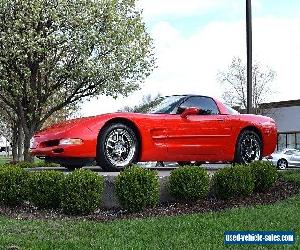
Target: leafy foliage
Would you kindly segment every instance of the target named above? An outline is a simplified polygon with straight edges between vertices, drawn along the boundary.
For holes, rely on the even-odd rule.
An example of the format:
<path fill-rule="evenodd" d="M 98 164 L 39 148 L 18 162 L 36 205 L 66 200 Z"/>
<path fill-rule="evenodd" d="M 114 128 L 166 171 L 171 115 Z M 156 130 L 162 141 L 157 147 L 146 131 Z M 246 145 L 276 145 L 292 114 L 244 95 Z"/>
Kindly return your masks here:
<path fill-rule="evenodd" d="M 118 111 L 125 112 L 144 113 L 145 113 L 149 111 L 155 106 L 159 103 L 160 103 L 160 99 L 161 95 L 159 94 L 157 94 L 157 95 L 153 97 L 150 95 L 143 96 L 142 101 L 141 103 L 132 107 L 126 106 L 124 107 L 120 110 Z"/>
<path fill-rule="evenodd" d="M 143 169 L 136 166 L 131 167 L 127 168 L 117 176 L 115 183 L 116 193 L 122 207 L 130 212 L 134 212 L 141 211 L 147 207 L 151 207 L 157 205 L 159 198 L 159 185 L 157 173 L 155 171 Z"/>
<path fill-rule="evenodd" d="M 125 95 L 139 88 L 139 84 L 149 75 L 154 66 L 154 61 L 152 40 L 147 32 L 141 16 L 141 12 L 136 9 L 134 0 L 99 1 L 89 0 L 82 1 L 74 0 L 47 1 L 43 0 L 1 0 L 0 5 L 0 101 L 4 103 L 22 125 L 24 136 L 24 156 L 27 161 L 29 142 L 33 133 L 41 128 L 44 122 L 56 112 L 66 107 L 70 107 L 86 98 L 103 94 L 115 97 L 119 95 Z"/>
<path fill-rule="evenodd" d="M 178 169 L 172 170 L 169 178 L 169 186 L 170 192 L 173 196 L 179 200 L 190 201 L 195 201 L 199 199 L 203 198 L 208 194 L 209 186 L 209 177 L 207 173 L 203 168 L 186 166 Z"/>
<path fill-rule="evenodd" d="M 22 202 L 26 199 L 28 192 L 28 173 L 27 173 L 22 169 L 18 167 L 10 166 L 4 166 L 0 168 L 0 202 L 7 205 L 16 205 Z"/>
<path fill-rule="evenodd" d="M 232 197 L 239 196 L 248 196 L 253 192 L 254 188 L 254 180 L 251 171 L 250 167 L 245 165 L 236 165 L 234 166 L 226 167 L 217 171 L 213 176 L 212 180 L 212 184 L 213 190 L 215 194 L 218 198 L 225 199 Z"/>
<path fill-rule="evenodd" d="M 104 181 L 103 177 L 99 175 L 88 170 L 78 169 L 69 174 L 63 179 L 62 184 L 62 188 L 61 205 L 65 213 L 70 214 L 87 214 L 95 210 L 100 207 L 101 203 L 102 194 L 104 186 Z"/>
<path fill-rule="evenodd" d="M 254 178 L 255 188 L 256 191 L 264 191 L 270 188 L 274 185 L 276 181 L 278 176 L 276 168 L 272 163 L 264 161 L 257 161 L 250 164 L 251 171 Z"/>
<path fill-rule="evenodd" d="M 45 171 L 39 172 L 31 173 L 29 177 L 29 191 L 28 196 L 30 201 L 36 206 L 40 208 L 58 208 L 60 205 L 60 199 L 62 190 L 61 186 L 64 175 L 62 172 L 54 171 Z"/>
<path fill-rule="evenodd" d="M 44 167 L 58 167 L 59 165 L 60 164 L 51 163 L 43 161 L 34 162 L 18 161 L 12 161 L 8 163 L 8 165 L 12 165 L 16 167 L 25 168 Z"/>
<path fill-rule="evenodd" d="M 23 161 L 12 161 L 7 164 L 8 165 L 9 165 L 20 168 L 24 169 L 25 168 L 30 168 L 35 167 L 34 163 L 27 162 Z"/>
<path fill-rule="evenodd" d="M 59 167 L 60 165 L 55 163 L 42 161 L 37 161 L 39 162 L 34 162 L 33 165 L 35 167 L 48 167 L 50 168 L 55 167 Z"/>

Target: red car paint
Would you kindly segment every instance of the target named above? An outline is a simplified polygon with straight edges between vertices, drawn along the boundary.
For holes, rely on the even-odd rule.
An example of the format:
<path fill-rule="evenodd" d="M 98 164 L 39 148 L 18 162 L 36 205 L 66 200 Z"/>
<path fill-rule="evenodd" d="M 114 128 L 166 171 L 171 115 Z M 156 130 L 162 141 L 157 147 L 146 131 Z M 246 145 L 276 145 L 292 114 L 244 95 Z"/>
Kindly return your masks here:
<path fill-rule="evenodd" d="M 110 123 L 117 121 L 130 123 L 135 126 L 141 143 L 139 157 L 138 161 L 208 161 L 212 162 L 223 161 L 233 161 L 235 153 L 236 143 L 239 135 L 243 129 L 251 128 L 257 131 L 261 138 L 263 147 L 262 150 L 262 156 L 270 155 L 275 149 L 277 141 L 277 131 L 275 123 L 271 118 L 257 115 L 231 114 L 227 108 L 219 101 L 214 99 L 221 114 L 215 115 L 191 115 L 183 119 L 179 114 L 151 114 L 129 113 L 113 113 L 78 119 L 70 120 L 66 122 L 54 125 L 36 133 L 30 151 L 33 156 L 44 157 L 55 159 L 74 158 L 96 158 L 97 140 L 99 133 L 103 127 Z M 59 140 L 66 138 L 78 138 L 83 140 L 82 145 L 58 145 Z"/>

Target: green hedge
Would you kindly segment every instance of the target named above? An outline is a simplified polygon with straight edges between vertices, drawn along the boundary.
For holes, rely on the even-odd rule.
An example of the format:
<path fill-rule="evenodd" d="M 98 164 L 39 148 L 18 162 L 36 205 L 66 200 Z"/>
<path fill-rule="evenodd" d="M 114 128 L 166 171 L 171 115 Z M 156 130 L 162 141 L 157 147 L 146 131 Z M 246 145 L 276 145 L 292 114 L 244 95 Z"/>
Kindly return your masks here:
<path fill-rule="evenodd" d="M 30 174 L 29 181 L 29 192 L 28 197 L 30 202 L 34 205 L 40 208 L 56 208 L 60 207 L 61 199 L 60 201 L 62 190 L 62 181 L 65 175 L 61 172 L 56 171 L 49 171 L 35 172 Z"/>
<path fill-rule="evenodd" d="M 52 167 L 50 168 L 54 167 L 58 167 L 61 165 L 54 163 L 42 161 L 37 161 L 36 163 L 35 161 L 33 167 Z"/>
<path fill-rule="evenodd" d="M 212 185 L 213 191 L 217 197 L 223 199 L 227 199 L 231 197 L 248 196 L 253 192 L 254 188 L 254 179 L 252 175 L 251 170 L 249 166 L 241 165 L 237 165 L 233 166 L 227 167 L 217 171 L 213 176 L 212 181 Z"/>
<path fill-rule="evenodd" d="M 171 171 L 169 179 L 169 189 L 172 196 L 179 200 L 190 201 L 195 201 L 203 198 L 208 195 L 209 187 L 209 177 L 206 170 L 202 168 L 198 167 L 184 166 L 186 167 L 179 168 Z"/>
<path fill-rule="evenodd" d="M 13 166 L 21 168 L 26 168 L 43 167 L 57 167 L 61 165 L 54 163 L 53 163 L 42 161 L 33 162 L 17 161 L 13 162 L 7 163 L 3 166 Z"/>
<path fill-rule="evenodd" d="M 0 201 L 2 204 L 9 205 L 16 205 L 21 203 L 27 198 L 28 190 L 28 173 L 26 172 L 21 168 L 13 166 L 5 165 L 7 166 L 3 166 L 0 170 Z"/>
<path fill-rule="evenodd" d="M 152 170 L 148 170 L 135 166 L 127 168 L 117 176 L 115 184 L 117 196 L 122 207 L 130 212 L 136 212 L 141 211 L 147 207 L 152 207 L 158 204 L 159 200 L 159 184 L 158 179 L 157 172 Z"/>
<path fill-rule="evenodd" d="M 251 171 L 254 178 L 255 190 L 255 191 L 259 191 L 259 192 L 267 190 L 273 186 L 277 180 L 278 176 L 278 174 L 276 168 L 272 163 L 265 161 L 258 161 L 250 164 Z"/>
<path fill-rule="evenodd" d="M 78 169 L 65 176 L 62 182 L 62 186 L 61 205 L 65 213 L 70 214 L 87 214 L 94 211 L 100 207 L 102 199 L 102 194 L 104 186 L 104 178 L 101 176 L 88 170 Z"/>

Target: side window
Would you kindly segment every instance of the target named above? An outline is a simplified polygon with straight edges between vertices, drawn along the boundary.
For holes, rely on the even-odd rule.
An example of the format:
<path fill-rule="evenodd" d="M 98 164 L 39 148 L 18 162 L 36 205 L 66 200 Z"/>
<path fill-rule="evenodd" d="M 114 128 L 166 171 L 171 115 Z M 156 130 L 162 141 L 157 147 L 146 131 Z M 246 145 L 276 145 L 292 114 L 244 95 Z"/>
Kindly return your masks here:
<path fill-rule="evenodd" d="M 212 99 L 208 97 L 200 97 L 194 96 L 196 97 L 189 97 L 186 101 L 181 104 L 177 111 L 177 115 L 178 114 L 182 113 L 185 108 L 191 107 L 195 107 L 200 109 L 202 115 L 212 115 L 219 114 L 219 111 L 217 106 L 213 99 Z"/>
<path fill-rule="evenodd" d="M 292 155 L 296 153 L 296 151 L 294 150 L 288 150 L 284 153 L 287 155 Z"/>

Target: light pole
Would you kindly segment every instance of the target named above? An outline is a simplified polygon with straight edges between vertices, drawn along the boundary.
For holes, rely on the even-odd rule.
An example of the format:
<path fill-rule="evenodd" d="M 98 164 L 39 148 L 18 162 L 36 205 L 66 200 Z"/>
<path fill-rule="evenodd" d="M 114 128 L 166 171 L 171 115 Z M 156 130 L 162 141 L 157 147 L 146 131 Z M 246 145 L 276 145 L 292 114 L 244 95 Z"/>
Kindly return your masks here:
<path fill-rule="evenodd" d="M 252 21 L 251 4 L 251 0 L 246 0 L 246 30 L 247 50 L 247 112 L 248 114 L 251 113 L 252 109 Z"/>

